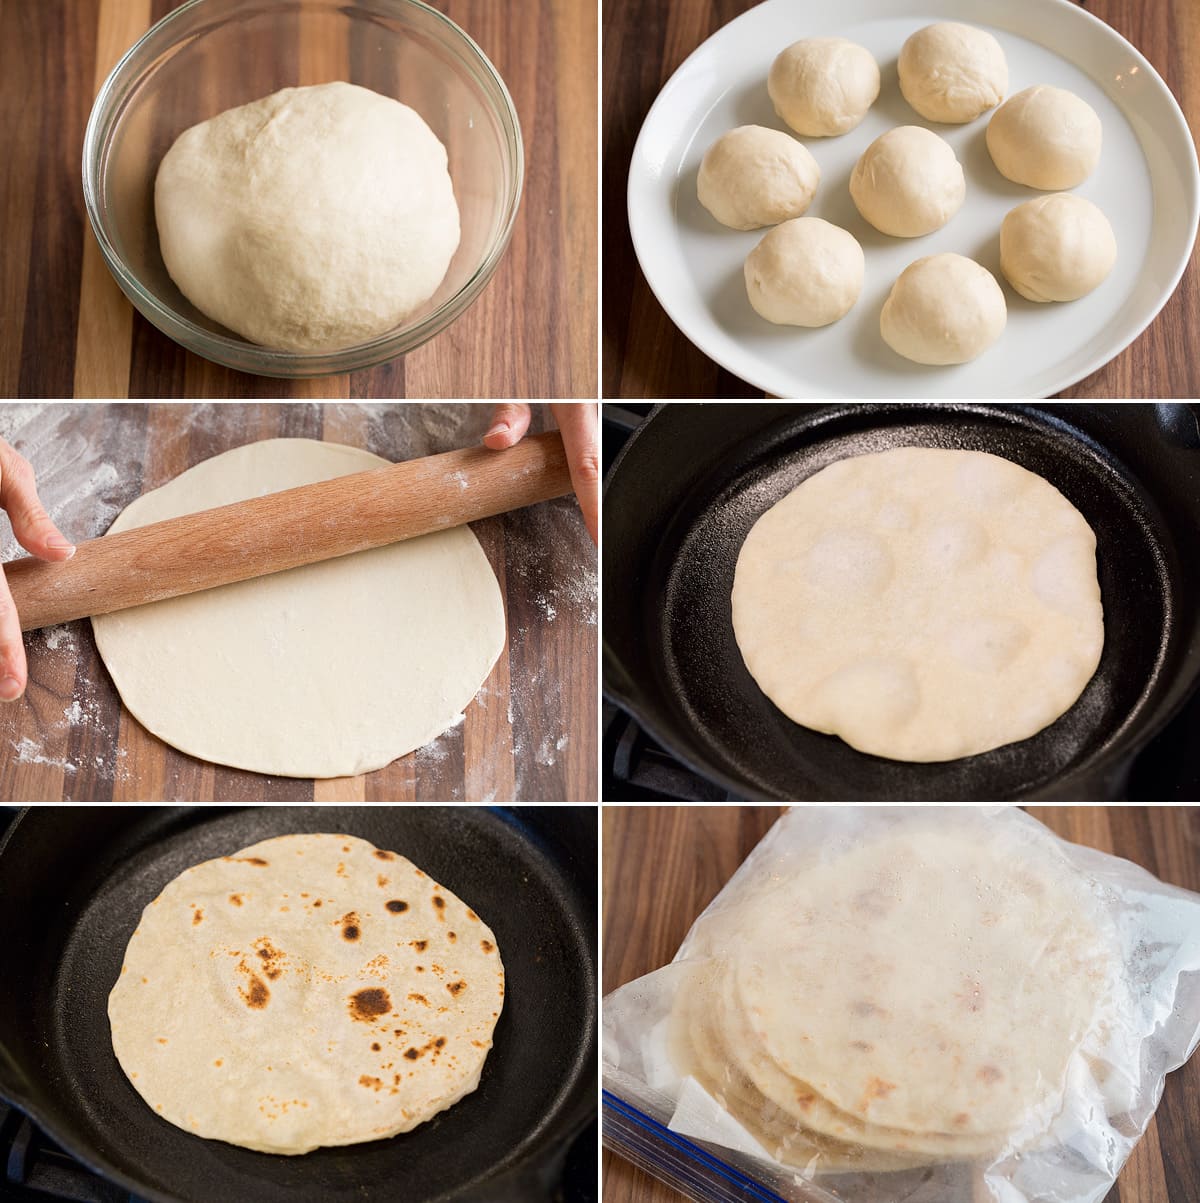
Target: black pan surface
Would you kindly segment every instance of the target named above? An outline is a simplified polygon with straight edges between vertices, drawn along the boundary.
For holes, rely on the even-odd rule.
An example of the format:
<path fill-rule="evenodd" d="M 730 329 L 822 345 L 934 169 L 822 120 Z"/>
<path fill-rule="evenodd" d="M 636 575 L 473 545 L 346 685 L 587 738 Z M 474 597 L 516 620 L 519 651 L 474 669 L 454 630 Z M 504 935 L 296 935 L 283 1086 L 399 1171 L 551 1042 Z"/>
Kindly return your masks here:
<path fill-rule="evenodd" d="M 387 1199 L 394 1202 L 546 1200 L 570 1138 L 595 1112 L 595 950 L 596 818 L 593 809 L 271 807 L 255 809 L 41 808 L 27 810 L 11 828 L 0 855 L 0 1093 L 10 1097 L 67 1149 L 101 1173 L 154 1201 L 242 1200 L 254 1203 Z M 184 868 L 279 834 L 322 831 L 353 834 L 410 858 L 481 914 L 496 933 L 506 969 L 506 1001 L 478 1090 L 413 1132 L 387 1140 L 287 1157 L 268 1155 L 192 1136 L 158 1118 L 133 1090 L 113 1055 L 105 1004 L 141 910 Z"/>
<path fill-rule="evenodd" d="M 744 796 L 784 800 L 1104 798 L 1119 790 L 1131 756 L 1183 701 L 1200 673 L 1200 612 L 1196 548 L 1200 509 L 1200 458 L 1194 413 L 1180 405 L 750 405 L 662 406 L 630 440 L 609 476 L 605 494 L 605 688 L 663 743 L 693 767 Z M 1079 509 L 1096 533 L 1107 639 L 1099 668 L 1074 708 L 1033 738 L 976 756 L 937 764 L 910 764 L 869 756 L 832 737 L 798 726 L 774 706 L 749 676 L 733 636 L 730 598 L 737 555 L 751 526 L 763 512 L 809 476 L 838 459 L 908 445 L 982 450 L 1008 458 L 1049 480 Z"/>

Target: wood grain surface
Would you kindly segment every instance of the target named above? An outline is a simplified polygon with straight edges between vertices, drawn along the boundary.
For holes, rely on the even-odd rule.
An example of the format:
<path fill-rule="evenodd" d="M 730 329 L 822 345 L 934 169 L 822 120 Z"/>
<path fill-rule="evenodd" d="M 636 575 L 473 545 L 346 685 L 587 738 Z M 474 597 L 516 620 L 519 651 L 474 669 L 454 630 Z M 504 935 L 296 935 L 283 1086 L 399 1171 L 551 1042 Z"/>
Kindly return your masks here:
<path fill-rule="evenodd" d="M 596 397 L 597 355 L 596 6 L 574 0 L 430 0 L 471 35 L 504 77 L 517 109 L 525 144 L 525 189 L 511 244 L 495 275 L 473 306 L 444 332 L 409 355 L 358 373 L 292 382 L 236 373 L 183 350 L 138 314 L 123 296 L 104 264 L 84 212 L 80 169 L 84 132 L 93 98 L 122 54 L 180 0 L 5 0 L 0 9 L 0 396 L 328 398 L 465 397 Z M 306 44 L 280 48 L 308 65 L 335 50 Z"/>
<path fill-rule="evenodd" d="M 771 807 L 605 807 L 603 813 L 603 994 L 670 961 L 694 919 L 712 899 L 783 810 Z M 1130 859 L 1172 884 L 1200 892 L 1200 807 L 1028 807 L 1029 811 L 1063 837 Z M 1147 1132 L 1137 1146 L 1105 1203 L 1192 1203 L 1200 1197 L 1200 1057 L 1195 1057 L 1167 1078 L 1164 1095 Z M 603 1157 L 603 1203 L 679 1203 L 679 1193 L 606 1150 Z"/>
<path fill-rule="evenodd" d="M 764 395 L 711 361 L 676 328 L 651 292 L 638 265 L 629 234 L 625 202 L 630 159 L 641 124 L 663 85 L 691 52 L 716 31 L 755 4 L 758 0 L 624 0 L 603 5 L 603 193 L 604 239 L 602 395 L 607 398 L 744 398 Z M 1113 361 L 1061 394 L 1065 398 L 1194 397 L 1200 394 L 1200 364 L 1189 350 L 1200 320 L 1200 277 L 1194 255 L 1176 292 L 1150 327 Z M 1088 0 L 1079 4 L 1132 42 L 1158 70 L 1179 102 L 1195 139 L 1200 132 L 1200 5 L 1193 0 Z"/>
<path fill-rule="evenodd" d="M 20 702 L 0 707 L 0 802 L 108 802 L 163 801 L 276 802 L 595 801 L 597 741 L 596 557 L 573 498 L 562 498 L 474 523 L 472 527 L 495 571 L 504 597 L 508 629 L 507 647 L 462 721 L 431 744 L 364 776 L 317 781 L 270 777 L 203 762 L 166 745 L 126 712 L 96 649 L 90 622 L 84 620 L 26 635 L 30 685 Z M 202 406 L 117 404 L 47 407 L 17 431 L 15 442 L 38 471 L 46 506 L 73 539 L 99 536 L 120 508 L 202 460 L 257 438 L 302 437 L 352 444 L 394 460 L 476 442 L 488 425 L 489 406 L 236 404 Z M 55 503 L 70 478 L 83 478 L 83 502 Z M 548 423 L 542 407 L 535 408 L 533 432 Z"/>

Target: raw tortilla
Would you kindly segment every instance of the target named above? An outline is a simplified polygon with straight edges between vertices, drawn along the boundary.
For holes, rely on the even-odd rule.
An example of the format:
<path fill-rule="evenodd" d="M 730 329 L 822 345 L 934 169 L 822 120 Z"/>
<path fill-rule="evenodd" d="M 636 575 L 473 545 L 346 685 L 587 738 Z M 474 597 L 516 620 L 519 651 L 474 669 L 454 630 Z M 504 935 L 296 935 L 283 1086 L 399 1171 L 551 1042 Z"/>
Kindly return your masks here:
<path fill-rule="evenodd" d="M 150 731 L 181 750 L 205 760 L 274 775 L 322 778 L 369 772 L 430 741 L 452 724 L 475 696 L 505 645 L 504 608 L 497 580 L 475 536 L 462 527 L 364 552 L 92 619 L 98 647 L 126 706 Z M 114 532 L 386 464 L 385 460 L 356 448 L 304 439 L 274 439 L 243 446 L 205 461 L 132 503 L 110 527 Z"/>
<path fill-rule="evenodd" d="M 1007 460 L 981 452 L 909 447 L 840 460 L 809 478 L 757 519 L 739 553 L 732 594 L 733 630 L 748 670 L 764 693 L 793 721 L 840 737 L 863 752 L 905 761 L 932 762 L 968 756 L 1030 737 L 1053 722 L 1077 701 L 1098 665 L 1104 636 L 1093 532 L 1078 511 L 1047 481 Z"/>
<path fill-rule="evenodd" d="M 189 1132 L 253 1149 L 286 1154 L 389 1137 L 417 1126 L 476 1088 L 504 999 L 504 972 L 493 932 L 464 903 L 403 857 L 350 835 L 299 834 L 277 837 L 183 871 L 146 907 L 131 938 L 108 1005 L 114 1053 L 138 1094 L 163 1118 Z"/>

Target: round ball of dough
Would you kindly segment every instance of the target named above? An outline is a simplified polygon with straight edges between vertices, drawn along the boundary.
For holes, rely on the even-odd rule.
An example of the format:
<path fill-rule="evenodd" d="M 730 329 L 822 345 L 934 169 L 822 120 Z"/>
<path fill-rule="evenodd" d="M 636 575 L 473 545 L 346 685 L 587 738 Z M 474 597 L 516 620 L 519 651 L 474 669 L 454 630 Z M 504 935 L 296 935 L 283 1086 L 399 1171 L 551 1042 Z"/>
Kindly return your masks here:
<path fill-rule="evenodd" d="M 737 128 L 725 134 L 710 146 L 703 158 L 698 174 L 697 189 L 700 202 L 718 222 L 735 229 L 747 231 L 803 215 L 811 202 L 820 180 L 820 169 L 810 152 L 794 138 L 780 131 L 752 125 Z"/>
<path fill-rule="evenodd" d="M 1106 278 L 1115 263 L 1117 249 L 1112 227 L 1102 211 L 1088 200 L 1069 193 L 1059 193 L 1030 199 L 1011 210 L 1002 222 L 1000 238 L 1001 270 L 1017 292 L 1034 302 L 1071 301 L 1088 294 Z"/>
<path fill-rule="evenodd" d="M 459 245 L 460 223 L 445 147 L 417 112 L 393 99 L 355 85 L 337 82 L 282 90 L 260 100 L 228 110 L 181 133 L 163 158 L 156 175 L 154 200 L 160 251 L 170 276 L 189 301 L 209 317 L 257 344 L 294 351 L 334 350 L 365 342 L 400 325 L 436 295 Z"/>
<path fill-rule="evenodd" d="M 932 132 L 919 126 L 902 126 L 888 131 L 870 144 L 856 163 L 850 179 L 850 193 L 861 215 L 882 233 L 898 237 L 915 237 L 927 234 L 945 225 L 961 206 L 965 197 L 965 182 L 963 170 L 948 142 Z"/>
<path fill-rule="evenodd" d="M 901 273 L 882 308 L 880 324 L 881 334 L 890 347 L 904 357 L 921 364 L 941 365 L 965 363 L 977 357 L 997 340 L 1006 325 L 1006 307 L 1002 290 L 992 275 L 979 264 L 958 254 L 942 253 L 916 260 Z"/>
<path fill-rule="evenodd" d="M 753 308 L 767 320 L 779 324 L 809 327 L 825 326 L 843 317 L 856 302 L 863 287 L 865 263 L 863 251 L 856 239 L 847 231 L 818 218 L 799 218 L 785 222 L 768 233 L 748 255 L 744 267 L 747 292 Z"/>
<path fill-rule="evenodd" d="M 877 97 L 880 89 L 880 73 L 874 57 L 862 46 L 839 37 L 820 37 L 801 40 L 788 47 L 775 58 L 768 76 L 768 91 L 777 113 L 792 129 L 804 136 L 833 136 L 848 132 L 860 123 Z"/>
<path fill-rule="evenodd" d="M 1047 191 L 1057 191 L 1075 187 L 1090 175 L 1099 160 L 1102 140 L 1101 122 L 1095 111 L 1079 97 L 1067 90 L 1047 85 L 1037 85 L 1014 95 L 995 112 L 987 126 L 986 140 L 993 162 L 1002 175 L 1017 183 Z"/>
<path fill-rule="evenodd" d="M 1000 103 L 1007 91 L 1008 81 L 1007 63 L 999 42 L 989 33 L 976 27 L 955 22 L 942 22 L 925 27 L 908 38 L 901 49 L 898 62 L 899 83 L 902 94 L 915 111 L 930 121 L 957 124 L 969 122 Z"/>

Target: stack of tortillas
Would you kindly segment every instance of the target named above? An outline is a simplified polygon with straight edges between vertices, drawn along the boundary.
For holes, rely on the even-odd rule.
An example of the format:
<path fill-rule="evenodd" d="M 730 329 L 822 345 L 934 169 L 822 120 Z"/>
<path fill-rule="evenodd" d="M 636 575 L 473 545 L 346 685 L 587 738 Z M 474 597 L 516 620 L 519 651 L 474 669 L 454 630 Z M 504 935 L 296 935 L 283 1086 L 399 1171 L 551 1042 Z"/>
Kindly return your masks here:
<path fill-rule="evenodd" d="M 1018 839 L 974 824 L 901 826 L 789 877 L 777 876 L 737 891 L 704 918 L 685 954 L 696 968 L 673 1006 L 672 1052 L 680 1072 L 691 1075 L 779 1161 L 808 1168 L 882 1170 L 991 1157 L 1040 1143 L 1063 1109 L 1069 1074 L 1100 1031 L 1122 967 L 1115 933 L 1092 889 L 1049 840 Z"/>
<path fill-rule="evenodd" d="M 494 934 L 471 909 L 403 857 L 346 835 L 308 834 L 278 837 L 186 870 L 144 910 L 108 1002 L 114 1052 L 135 1089 L 160 1116 L 188 1132 L 263 1151 L 288 1154 L 388 1137 L 412 1129 L 476 1088 L 504 1000 L 504 973 Z"/>

